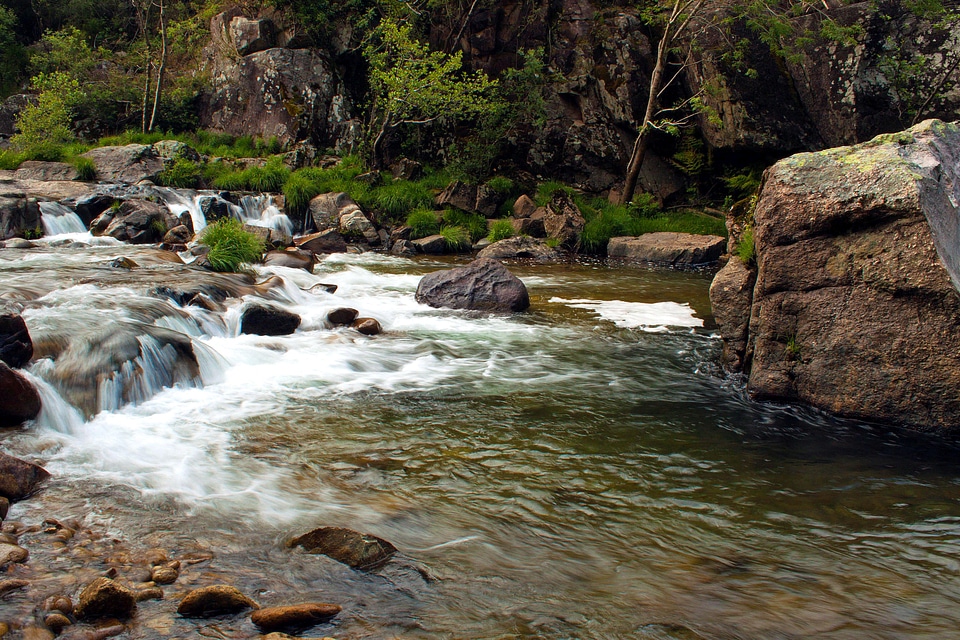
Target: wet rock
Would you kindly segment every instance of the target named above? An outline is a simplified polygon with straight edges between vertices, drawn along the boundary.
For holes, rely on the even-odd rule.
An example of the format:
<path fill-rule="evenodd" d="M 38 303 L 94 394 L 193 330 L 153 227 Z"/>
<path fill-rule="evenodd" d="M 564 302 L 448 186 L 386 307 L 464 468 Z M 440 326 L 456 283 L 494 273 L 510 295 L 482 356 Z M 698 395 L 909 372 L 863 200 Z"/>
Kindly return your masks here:
<path fill-rule="evenodd" d="M 259 605 L 249 598 L 245 596 L 236 588 L 228 585 L 214 585 L 193 590 L 188 593 L 179 604 L 177 611 L 181 616 L 203 618 L 221 615 L 226 615 L 238 613 L 248 608 L 259 609 Z"/>
<path fill-rule="evenodd" d="M 14 173 L 14 180 L 31 180 L 46 181 L 63 180 L 70 181 L 79 179 L 79 173 L 73 165 L 61 162 L 25 161 L 18 168 Z"/>
<path fill-rule="evenodd" d="M 77 214 L 85 224 L 89 226 L 93 220 L 107 210 L 117 201 L 115 197 L 103 194 L 95 194 L 78 199 L 74 205 Z"/>
<path fill-rule="evenodd" d="M 111 618 L 126 619 L 132 614 L 136 606 L 136 597 L 133 591 L 108 578 L 100 577 L 86 586 L 80 594 L 75 611 L 77 618 L 83 620 L 94 620 L 104 618 Z"/>
<path fill-rule="evenodd" d="M 29 552 L 20 546 L 7 544 L 0 544 L 0 567 L 5 567 L 10 564 L 25 563 L 29 556 Z"/>
<path fill-rule="evenodd" d="M 21 633 L 23 640 L 53 640 L 56 636 L 51 630 L 34 626 L 24 627 Z"/>
<path fill-rule="evenodd" d="M 136 591 L 135 595 L 137 602 L 140 602 L 150 600 L 162 600 L 164 597 L 164 591 L 159 587 L 149 587 Z"/>
<path fill-rule="evenodd" d="M 331 228 L 317 233 L 304 236 L 295 240 L 296 247 L 309 251 L 315 254 L 343 253 L 347 251 L 347 245 L 342 235 L 336 230 Z"/>
<path fill-rule="evenodd" d="M 310 553 L 325 555 L 355 569 L 374 569 L 385 563 L 397 550 L 392 544 L 378 537 L 368 534 L 363 534 L 349 529 L 336 527 L 320 527 L 290 541 L 288 547 L 300 546 Z"/>
<path fill-rule="evenodd" d="M 256 224 L 247 223 L 243 225 L 243 230 L 259 237 L 266 247 L 287 247 L 294 243 L 291 235 L 285 231 Z"/>
<path fill-rule="evenodd" d="M 167 565 L 156 567 L 152 570 L 151 579 L 152 581 L 159 585 L 171 584 L 177 580 L 179 576 L 179 563 L 172 563 Z"/>
<path fill-rule="evenodd" d="M 270 251 L 264 255 L 264 264 L 268 266 L 280 266 L 297 269 L 297 268 L 312 272 L 315 264 L 315 260 L 314 255 L 310 252 L 296 249 L 281 251 Z"/>
<path fill-rule="evenodd" d="M 427 274 L 420 281 L 416 294 L 416 299 L 419 303 L 437 307 L 505 312 L 510 311 L 523 311 L 529 307 L 529 296 L 525 286 L 498 261 L 490 259 L 478 259 L 465 266 Z"/>
<path fill-rule="evenodd" d="M 29 582 L 22 579 L 8 579 L 4 580 L 0 580 L 0 597 L 12 592 L 23 588 L 29 586 Z"/>
<path fill-rule="evenodd" d="M 241 319 L 241 333 L 268 336 L 276 336 L 289 335 L 295 332 L 300 325 L 301 319 L 299 315 L 287 311 L 271 305 L 259 304 L 252 304 L 243 311 Z"/>
<path fill-rule="evenodd" d="M 28 240 L 21 238 L 10 238 L 5 243 L 5 248 L 10 249 L 30 249 L 38 247 L 36 244 Z"/>
<path fill-rule="evenodd" d="M 44 617 L 44 625 L 55 634 L 61 633 L 63 629 L 72 624 L 71 620 L 66 615 L 59 613 L 50 613 Z"/>
<path fill-rule="evenodd" d="M 104 234 L 125 242 L 133 244 L 151 244 L 160 242 L 169 228 L 179 225 L 179 221 L 164 205 L 146 200 L 127 200 L 121 205 L 104 231 Z"/>
<path fill-rule="evenodd" d="M 118 257 L 111 262 L 110 267 L 117 269 L 124 269 L 131 270 L 139 267 L 138 263 L 131 259 L 126 257 Z"/>
<path fill-rule="evenodd" d="M 344 237 L 356 240 L 362 240 L 372 245 L 377 245 L 381 242 L 380 237 L 375 227 L 361 210 L 358 209 L 341 215 L 339 222 L 339 231 Z"/>
<path fill-rule="evenodd" d="M 37 417 L 41 409 L 41 400 L 39 394 L 32 384 L 21 374 L 11 369 L 4 363 L 0 361 L 0 427 L 15 426 Z"/>
<path fill-rule="evenodd" d="M 338 288 L 338 285 L 326 283 L 319 283 L 310 287 L 309 291 L 313 292 L 322 290 L 324 292 L 332 294 L 336 292 Z"/>
<path fill-rule="evenodd" d="M 74 610 L 73 604 L 70 598 L 64 595 L 49 596 L 43 603 L 41 609 L 46 612 L 59 612 L 65 615 L 72 615 Z"/>
<path fill-rule="evenodd" d="M 746 352 L 751 309 L 750 300 L 756 280 L 756 272 L 743 263 L 738 257 L 734 256 L 727 263 L 716 275 L 712 281 L 709 294 L 715 317 L 720 333 L 724 338 L 722 361 L 725 367 L 737 373 L 743 369 L 744 363 L 741 359 Z"/>
<path fill-rule="evenodd" d="M 390 249 L 390 254 L 409 257 L 417 254 L 417 247 L 412 241 L 401 239 L 394 242 Z"/>
<path fill-rule="evenodd" d="M 351 325 L 353 329 L 364 335 L 370 336 L 382 334 L 382 328 L 380 324 L 376 319 L 370 318 L 357 318 Z"/>
<path fill-rule="evenodd" d="M 176 245 L 184 245 L 193 238 L 193 233 L 186 225 L 178 225 L 169 230 L 164 236 L 162 240 L 163 244 Z"/>
<path fill-rule="evenodd" d="M 447 244 L 445 238 L 437 233 L 426 237 L 413 240 L 412 244 L 418 252 L 433 255 L 440 255 L 448 252 Z"/>
<path fill-rule="evenodd" d="M 164 163 L 151 145 L 130 144 L 125 146 L 102 147 L 86 152 L 82 156 L 93 160 L 96 167 L 98 176 L 101 181 L 134 184 L 144 180 L 155 180 L 158 174 L 164 170 Z"/>
<path fill-rule="evenodd" d="M 251 622 L 264 632 L 280 631 L 284 630 L 301 631 L 321 623 L 326 622 L 342 611 L 342 607 L 336 604 L 318 603 L 307 603 L 303 604 L 264 608 L 254 612 L 251 616 Z"/>
<path fill-rule="evenodd" d="M 212 222 L 230 216 L 230 203 L 220 196 L 204 196 L 198 199 L 198 205 L 207 222 Z"/>
<path fill-rule="evenodd" d="M 29 362 L 33 355 L 33 346 L 26 323 L 19 314 L 11 313 L 4 314 L 0 312 L 0 360 L 12 368 L 20 368 Z"/>
<path fill-rule="evenodd" d="M 338 308 L 331 311 L 327 314 L 327 321 L 333 325 L 350 325 L 358 317 L 359 313 L 356 309 L 348 308 Z"/>
<path fill-rule="evenodd" d="M 8 242 L 16 235 L 24 235 L 28 232 L 34 232 L 42 229 L 40 210 L 36 198 L 30 198 L 24 191 L 6 190 L 0 189 L 0 240 L 8 240 L 7 248 L 22 248 Z"/>
<path fill-rule="evenodd" d="M 488 258 L 500 260 L 507 259 L 529 259 L 544 263 L 560 261 L 561 257 L 558 251 L 548 246 L 541 240 L 525 236 L 521 236 L 505 239 L 495 242 L 482 249 L 478 254 L 477 258 Z"/>
<path fill-rule="evenodd" d="M 9 499 L 3 496 L 0 496 L 0 522 L 6 519 L 9 509 L 10 503 Z"/>
<path fill-rule="evenodd" d="M 692 266 L 714 264 L 724 252 L 727 240 L 720 236 L 667 232 L 655 232 L 636 237 L 615 237 L 610 239 L 607 246 L 607 256 L 673 266 Z"/>

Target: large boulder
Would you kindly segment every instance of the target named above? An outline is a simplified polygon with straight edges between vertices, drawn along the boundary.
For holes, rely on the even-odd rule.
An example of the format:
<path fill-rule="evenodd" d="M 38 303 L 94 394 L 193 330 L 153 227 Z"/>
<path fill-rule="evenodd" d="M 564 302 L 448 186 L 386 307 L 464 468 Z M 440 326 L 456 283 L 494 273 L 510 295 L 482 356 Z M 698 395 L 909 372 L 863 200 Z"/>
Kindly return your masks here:
<path fill-rule="evenodd" d="M 562 245 L 573 248 L 579 244 L 581 234 L 586 223 L 582 214 L 570 195 L 562 191 L 558 191 L 552 198 L 543 219 L 543 227 L 547 236 L 558 239 Z M 530 215 L 533 220 L 537 212 Z"/>
<path fill-rule="evenodd" d="M 339 221 L 339 232 L 346 238 L 357 240 L 362 240 L 372 245 L 380 245 L 381 239 L 374 225 L 361 210 L 358 208 L 340 216 Z"/>
<path fill-rule="evenodd" d="M 517 277 L 510 273 L 504 265 L 496 260 L 484 258 L 475 260 L 468 265 L 447 270 L 433 272 L 423 276 L 417 288 L 416 297 L 417 302 L 435 307 L 489 311 L 509 312 L 523 311 L 529 307 L 529 296 L 525 286 Z"/>
<path fill-rule="evenodd" d="M 36 388 L 23 376 L 0 361 L 0 427 L 16 426 L 27 420 L 35 419 L 41 410 L 41 400 Z"/>
<path fill-rule="evenodd" d="M 24 161 L 17 169 L 14 173 L 14 179 L 19 180 L 33 180 L 44 181 L 75 180 L 79 178 L 79 173 L 73 165 L 61 162 Z"/>
<path fill-rule="evenodd" d="M 541 240 L 526 236 L 517 236 L 500 240 L 489 245 L 478 253 L 478 258 L 489 258 L 498 260 L 509 259 L 528 259 L 543 263 L 556 262 L 561 259 L 561 254 Z"/>
<path fill-rule="evenodd" d="M 97 148 L 82 154 L 94 162 L 99 179 L 106 182 L 136 183 L 142 180 L 155 180 L 158 174 L 164 170 L 164 162 L 151 145 L 132 144 L 123 146 L 111 146 Z"/>
<path fill-rule="evenodd" d="M 230 34 L 239 55 L 244 56 L 274 47 L 276 42 L 276 29 L 272 21 L 264 19 L 252 20 L 238 15 L 230 21 Z"/>
<path fill-rule="evenodd" d="M 147 200 L 126 200 L 113 215 L 103 234 L 133 244 L 151 244 L 161 242 L 168 229 L 179 226 L 179 220 L 171 214 L 166 206 Z"/>
<path fill-rule="evenodd" d="M 295 245 L 299 248 L 317 254 L 344 253 L 347 251 L 347 245 L 342 235 L 336 229 L 327 229 L 327 230 L 305 236 L 295 239 Z"/>
<path fill-rule="evenodd" d="M 43 481 L 51 476 L 44 468 L 37 465 L 0 452 L 0 496 L 14 502 L 25 498 L 32 494 Z"/>
<path fill-rule="evenodd" d="M 9 189 L 4 190 L 0 186 L 0 240 L 4 240 L 31 232 L 36 232 L 42 230 L 41 219 L 41 214 L 36 198 L 29 197 L 24 191 Z"/>
<path fill-rule="evenodd" d="M 0 309 L 0 360 L 12 368 L 20 368 L 30 361 L 33 355 L 33 344 L 27 327 L 22 317 L 17 313 L 5 313 Z"/>
<path fill-rule="evenodd" d="M 309 211 L 316 227 L 320 231 L 338 228 L 341 216 L 360 210 L 359 205 L 345 192 L 332 192 L 318 195 L 311 200 L 309 206 Z"/>
<path fill-rule="evenodd" d="M 623 258 L 629 260 L 683 267 L 714 264 L 724 252 L 727 243 L 725 238 L 719 236 L 669 232 L 654 232 L 635 237 L 615 237 L 608 240 L 607 251 L 608 257 Z"/>
<path fill-rule="evenodd" d="M 709 293 L 713 308 L 715 320 L 724 339 L 722 360 L 725 367 L 731 371 L 738 372 L 744 368 L 743 358 L 745 354 L 748 337 L 751 311 L 751 296 L 756 280 L 756 271 L 734 255 L 716 275 L 712 281 Z"/>
<path fill-rule="evenodd" d="M 310 553 L 325 555 L 356 569 L 370 569 L 379 567 L 398 551 L 391 543 L 374 535 L 360 533 L 349 529 L 337 527 L 321 527 L 293 539 L 287 545 L 291 547 L 300 546 Z"/>
<path fill-rule="evenodd" d="M 748 390 L 758 398 L 802 401 L 843 416 L 908 425 L 920 429 L 960 428 L 960 292 L 960 127 L 928 120 L 900 134 L 885 135 L 861 145 L 792 156 L 768 169 L 754 216 L 757 275 L 752 291 L 746 276 L 727 271 L 712 291 L 712 300 L 730 356 L 728 362 L 741 363 L 748 376 Z M 742 339 L 742 309 L 745 300 L 751 307 L 747 339 Z"/>

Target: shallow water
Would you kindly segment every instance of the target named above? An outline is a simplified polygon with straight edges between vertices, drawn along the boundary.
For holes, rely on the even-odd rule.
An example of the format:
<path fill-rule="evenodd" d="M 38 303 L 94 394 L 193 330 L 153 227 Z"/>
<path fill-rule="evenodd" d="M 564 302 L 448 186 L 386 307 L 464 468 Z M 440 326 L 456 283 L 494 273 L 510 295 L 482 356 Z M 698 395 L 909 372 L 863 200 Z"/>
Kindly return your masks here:
<path fill-rule="evenodd" d="M 175 557 L 208 552 L 213 558 L 185 572 L 163 601 L 142 603 L 128 638 L 191 637 L 196 624 L 173 616 L 180 591 L 219 579 L 236 585 L 265 605 L 320 600 L 343 604 L 343 614 L 304 635 L 337 637 L 592 638 L 938 638 L 955 636 L 960 620 L 960 486 L 954 446 L 871 426 L 834 420 L 812 411 L 751 402 L 715 365 L 720 351 L 706 297 L 710 274 L 583 264 L 511 267 L 531 291 L 532 309 L 523 315 L 485 316 L 418 305 L 413 296 L 420 275 L 452 261 L 403 259 L 373 254 L 331 256 L 312 274 L 280 268 L 262 270 L 259 279 L 278 274 L 286 283 L 264 295 L 304 317 L 298 333 L 279 338 L 240 335 L 237 301 L 222 315 L 147 295 L 156 285 L 193 278 L 141 247 L 70 245 L 0 253 L 0 296 L 26 300 L 25 318 L 37 343 L 64 346 L 105 327 L 161 326 L 190 335 L 200 362 L 199 378 L 172 388 L 146 384 L 137 400 L 87 418 L 63 402 L 52 359 L 39 359 L 29 371 L 42 387 L 46 408 L 37 423 L 2 435 L 4 450 L 43 461 L 55 477 L 40 495 L 12 507 L 11 518 L 79 517 L 133 547 L 163 546 Z M 285 539 L 324 524 L 381 535 L 403 551 L 379 573 L 358 573 L 324 557 L 288 551 Z M 323 325 L 328 310 L 347 305 L 381 321 L 386 333 L 373 338 Z M 213 637 L 253 637 L 256 629 L 240 616 L 204 628 Z M 33 605 L 25 594 L 0 599 L 0 614 L 19 615 Z M 142 265 L 122 278 L 108 263 L 122 254 Z M 320 281 L 339 285 L 335 294 L 305 292 Z M 101 388 L 100 403 L 116 402 Z"/>

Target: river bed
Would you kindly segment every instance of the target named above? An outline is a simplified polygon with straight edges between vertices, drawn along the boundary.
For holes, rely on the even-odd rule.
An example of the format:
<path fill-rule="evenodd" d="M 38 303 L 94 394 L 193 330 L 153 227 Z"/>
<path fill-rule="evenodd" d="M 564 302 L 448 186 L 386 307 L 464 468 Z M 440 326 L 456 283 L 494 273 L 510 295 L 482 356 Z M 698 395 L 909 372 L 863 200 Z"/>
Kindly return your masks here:
<path fill-rule="evenodd" d="M 42 243 L 38 249 L 0 251 L 0 296 L 26 301 L 24 317 L 36 343 L 60 346 L 112 326 L 155 325 L 189 335 L 200 360 L 202 384 L 145 385 L 132 402 L 99 385 L 100 411 L 87 416 L 65 402 L 49 359 L 39 357 L 27 371 L 43 387 L 45 411 L 35 423 L 0 434 L 5 452 L 42 462 L 54 476 L 41 493 L 12 507 L 9 519 L 28 525 L 73 518 L 126 550 L 162 547 L 174 558 L 195 558 L 162 600 L 143 602 L 123 638 L 257 637 L 245 615 L 201 623 L 174 615 L 179 597 L 191 588 L 217 582 L 233 584 L 263 605 L 326 600 L 345 607 L 336 619 L 302 634 L 307 637 L 366 638 L 945 638 L 960 629 L 960 465 L 953 445 L 869 425 L 833 419 L 811 410 L 754 402 L 717 365 L 720 350 L 707 295 L 711 274 L 585 262 L 561 265 L 510 265 L 532 295 L 529 313 L 493 316 L 425 307 L 413 299 L 420 275 L 455 264 L 455 259 L 405 259 L 375 253 L 330 255 L 311 273 L 281 268 L 259 269 L 257 280 L 279 275 L 285 283 L 263 294 L 304 317 L 300 330 L 286 338 L 239 335 L 239 301 L 220 314 L 159 299 L 147 291 L 184 275 L 150 249 L 85 240 L 81 243 Z M 379 572 L 357 572 L 330 559 L 285 548 L 288 538 L 328 524 L 385 537 L 402 552 Z M 24 618 L 47 592 L 76 590 L 98 565 L 63 559 L 66 575 L 31 575 L 35 586 L 0 598 L 0 620 Z M 325 313 L 343 305 L 380 320 L 385 332 L 372 338 L 324 325 Z M 59 550 L 47 550 L 37 532 L 30 563 L 56 567 Z M 142 265 L 129 272 L 109 266 L 122 255 Z M 335 294 L 307 290 L 319 282 L 339 285 Z"/>

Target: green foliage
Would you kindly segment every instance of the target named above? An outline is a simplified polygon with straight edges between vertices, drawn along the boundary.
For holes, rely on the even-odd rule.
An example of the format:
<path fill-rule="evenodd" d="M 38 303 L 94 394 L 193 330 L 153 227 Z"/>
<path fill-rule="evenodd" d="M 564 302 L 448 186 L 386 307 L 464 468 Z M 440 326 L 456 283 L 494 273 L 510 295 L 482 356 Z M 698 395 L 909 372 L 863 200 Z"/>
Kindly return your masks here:
<path fill-rule="evenodd" d="M 486 186 L 499 194 L 506 195 L 512 192 L 515 187 L 515 183 L 511 179 L 504 176 L 496 176 L 491 178 L 486 182 Z"/>
<path fill-rule="evenodd" d="M 285 208 L 287 215 L 300 215 L 306 212 L 312 199 L 321 193 L 316 182 L 312 181 L 309 177 L 300 171 L 293 173 L 286 181 L 283 187 Z"/>
<path fill-rule="evenodd" d="M 516 234 L 512 222 L 507 219 L 501 219 L 493 222 L 487 237 L 491 242 L 495 242 L 512 237 Z"/>
<path fill-rule="evenodd" d="M 752 265 L 755 261 L 756 255 L 753 226 L 747 226 L 743 231 L 741 239 L 736 248 L 737 257 L 746 265 Z"/>
<path fill-rule="evenodd" d="M 427 208 L 419 208 L 411 212 L 407 217 L 405 223 L 411 230 L 411 236 L 413 239 L 422 238 L 439 233 L 440 224 L 435 212 L 431 209 Z"/>
<path fill-rule="evenodd" d="M 5 6 L 0 6 L 0 99 L 4 98 L 17 90 L 24 78 L 27 59 L 26 50 L 18 40 L 17 35 L 19 27 L 15 13 Z"/>
<path fill-rule="evenodd" d="M 547 181 L 539 185 L 534 200 L 540 206 L 546 206 L 552 199 L 555 194 L 559 192 L 564 192 L 571 196 L 576 196 L 576 190 L 558 181 Z"/>
<path fill-rule="evenodd" d="M 559 248 L 562 244 L 559 238 L 550 236 L 544 240 L 545 245 L 550 248 L 555 249 Z"/>
<path fill-rule="evenodd" d="M 96 179 L 97 173 L 95 163 L 89 158 L 81 156 L 75 156 L 69 161 L 77 171 L 79 180 L 88 182 Z"/>
<path fill-rule="evenodd" d="M 63 144 L 75 138 L 71 126 L 75 107 L 82 99 L 84 95 L 77 80 L 66 73 L 57 71 L 50 73 L 40 73 L 32 79 L 32 87 L 39 92 L 36 104 L 26 106 L 17 117 L 16 125 L 19 132 L 10 139 L 11 145 L 16 149 L 22 151 L 49 144 Z"/>
<path fill-rule="evenodd" d="M 275 137 L 266 140 L 249 136 L 238 136 L 201 130 L 185 133 L 157 130 L 143 134 L 138 130 L 129 130 L 115 135 L 101 137 L 98 142 L 98 146 L 121 146 L 129 144 L 142 144 L 151 145 L 163 140 L 176 140 L 192 147 L 202 154 L 214 157 L 237 159 L 236 158 L 268 157 L 282 152 L 282 146 Z"/>
<path fill-rule="evenodd" d="M 199 185 L 201 177 L 201 169 L 198 164 L 185 158 L 177 158 L 173 164 L 157 175 L 157 181 L 160 185 L 165 186 L 179 188 L 195 188 Z"/>
<path fill-rule="evenodd" d="M 484 237 L 488 234 L 488 228 L 486 218 L 481 215 L 453 209 L 444 212 L 443 217 L 444 225 L 460 227 L 466 231 L 471 241 L 475 242 Z"/>
<path fill-rule="evenodd" d="M 722 178 L 727 189 L 732 195 L 738 199 L 748 197 L 758 190 L 761 182 L 761 171 L 757 169 L 753 169 Z"/>
<path fill-rule="evenodd" d="M 291 175 L 290 169 L 284 165 L 281 157 L 273 157 L 262 166 L 251 166 L 241 170 L 230 170 L 222 168 L 215 170 L 212 181 L 214 188 L 225 190 L 244 190 L 264 192 L 280 192 Z"/>
<path fill-rule="evenodd" d="M 419 182 L 398 180 L 379 187 L 374 190 L 372 196 L 372 205 L 396 221 L 402 219 L 409 213 L 416 209 L 430 207 L 433 202 L 433 196 L 429 190 Z"/>
<path fill-rule="evenodd" d="M 23 154 L 9 149 L 0 149 L 0 170 L 15 170 L 24 160 Z"/>
<path fill-rule="evenodd" d="M 46 31 L 40 41 L 34 48 L 30 61 L 31 72 L 35 74 L 62 72 L 76 78 L 85 78 L 96 65 L 105 52 L 98 52 L 91 49 L 84 34 L 73 25 L 68 25 L 58 31 Z"/>
<path fill-rule="evenodd" d="M 469 250 L 472 246 L 469 232 L 461 226 L 445 226 L 440 230 L 440 234 L 444 239 L 446 246 L 449 250 L 457 252 Z"/>
<path fill-rule="evenodd" d="M 218 272 L 237 272 L 241 270 L 243 265 L 259 261 L 262 255 L 264 248 L 262 241 L 258 236 L 243 230 L 242 224 L 234 218 L 225 218 L 211 224 L 204 229 L 200 236 L 199 241 L 210 248 L 207 259 L 212 267 Z"/>

